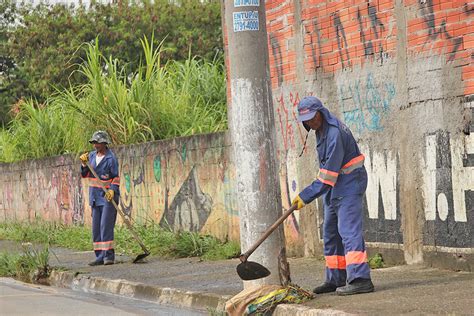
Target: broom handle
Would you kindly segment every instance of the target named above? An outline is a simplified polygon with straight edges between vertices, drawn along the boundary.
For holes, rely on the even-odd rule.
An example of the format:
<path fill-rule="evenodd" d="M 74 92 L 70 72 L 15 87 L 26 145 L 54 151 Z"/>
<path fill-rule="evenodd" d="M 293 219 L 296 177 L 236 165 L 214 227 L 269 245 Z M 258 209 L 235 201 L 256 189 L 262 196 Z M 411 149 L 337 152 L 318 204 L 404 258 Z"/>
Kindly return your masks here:
<path fill-rule="evenodd" d="M 133 228 L 133 227 L 129 220 L 121 209 L 116 203 L 114 199 L 113 199 L 109 202 L 111 202 L 122 218 L 130 232 L 131 232 L 133 236 L 140 246 L 145 253 L 149 253 L 149 252 Z M 92 167 L 89 162 L 86 162 L 86 165 L 101 185 L 102 189 L 105 193 L 107 193 L 107 189 L 103 183 L 101 181 L 96 172 Z"/>
<path fill-rule="evenodd" d="M 296 210 L 297 205 L 292 205 L 289 209 L 284 212 L 281 217 L 279 217 L 277 221 L 268 228 L 264 233 L 252 246 L 248 251 L 241 255 L 240 255 L 239 259 L 243 262 L 247 261 L 247 259 L 269 236 L 284 220 Z"/>

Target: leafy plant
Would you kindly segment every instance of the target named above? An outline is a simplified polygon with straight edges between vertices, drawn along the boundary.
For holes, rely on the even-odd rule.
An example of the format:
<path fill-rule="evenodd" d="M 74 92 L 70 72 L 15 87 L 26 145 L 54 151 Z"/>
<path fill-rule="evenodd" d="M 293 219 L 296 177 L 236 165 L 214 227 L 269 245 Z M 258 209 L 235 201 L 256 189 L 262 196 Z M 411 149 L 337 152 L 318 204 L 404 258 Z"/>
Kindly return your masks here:
<path fill-rule="evenodd" d="M 385 267 L 384 266 L 384 262 L 381 254 L 380 253 L 376 253 L 375 255 L 369 258 L 368 262 L 371 269 L 376 269 Z"/>

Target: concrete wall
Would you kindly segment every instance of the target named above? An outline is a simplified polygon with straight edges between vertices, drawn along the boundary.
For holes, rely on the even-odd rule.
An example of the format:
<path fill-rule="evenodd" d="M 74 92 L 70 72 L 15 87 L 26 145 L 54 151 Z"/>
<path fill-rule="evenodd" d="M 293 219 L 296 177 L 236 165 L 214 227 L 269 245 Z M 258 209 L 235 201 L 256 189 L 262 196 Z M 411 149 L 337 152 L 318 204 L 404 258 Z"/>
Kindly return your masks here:
<path fill-rule="evenodd" d="M 364 207 L 366 238 L 371 251 L 381 251 L 388 262 L 421 262 L 458 269 L 474 270 L 474 143 L 472 114 L 474 110 L 474 16 L 473 5 L 458 1 L 316 1 L 291 0 L 285 1 L 267 1 L 267 20 L 280 171 L 280 185 L 284 207 L 288 207 L 292 198 L 315 178 L 317 173 L 314 135 L 310 136 L 304 154 L 300 157 L 306 132 L 296 121 L 296 106 L 302 96 L 311 94 L 320 96 L 328 107 L 351 128 L 365 154 L 369 181 Z M 121 174 L 122 207 L 138 221 L 152 220 L 175 228 L 211 233 L 221 238 L 239 239 L 239 219 L 235 201 L 235 169 L 231 162 L 228 137 L 222 133 L 116 148 Z M 70 223 L 90 223 L 90 211 L 87 200 L 86 182 L 79 178 L 79 163 L 68 156 L 0 166 L 0 208 L 1 220 L 42 218 Z M 316 201 L 288 218 L 284 225 L 290 255 L 321 255 L 321 239 L 322 207 Z"/>
<path fill-rule="evenodd" d="M 120 188 L 121 192 L 120 207 L 137 222 L 153 221 L 176 230 L 198 231 L 212 234 L 223 239 L 228 238 L 238 240 L 239 236 L 238 215 L 231 182 L 234 177 L 234 172 L 228 158 L 225 134 L 219 133 L 130 146 L 113 148 L 119 160 L 121 183 Z M 80 178 L 80 164 L 72 156 L 60 156 L 41 160 L 29 161 L 13 164 L 0 164 L 0 208 L 1 220 L 33 220 L 37 218 L 69 224 L 91 224 L 91 212 L 88 202 L 88 180 Z"/>
<path fill-rule="evenodd" d="M 474 5 L 465 1 L 413 0 L 346 1 L 266 0 L 274 104 L 276 108 L 276 124 L 279 129 L 279 155 L 287 202 L 316 176 L 314 136 L 310 136 L 311 144 L 302 157 L 298 158 L 306 132 L 296 122 L 296 107 L 299 99 L 306 95 L 318 95 L 334 113 L 351 128 L 367 158 L 366 164 L 369 174 L 369 182 L 365 202 L 365 227 L 367 240 L 372 248 L 382 249 L 388 256 L 398 253 L 407 263 L 426 262 L 472 270 L 474 243 L 474 125 L 472 120 L 474 93 Z M 316 206 L 316 225 L 321 226 L 322 210 Z"/>

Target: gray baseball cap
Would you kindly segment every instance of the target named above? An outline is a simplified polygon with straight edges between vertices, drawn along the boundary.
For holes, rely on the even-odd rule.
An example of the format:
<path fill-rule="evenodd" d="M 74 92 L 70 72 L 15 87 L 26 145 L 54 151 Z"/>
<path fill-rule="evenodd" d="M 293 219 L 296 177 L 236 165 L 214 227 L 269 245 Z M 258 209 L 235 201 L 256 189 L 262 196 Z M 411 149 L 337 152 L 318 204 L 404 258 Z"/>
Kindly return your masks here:
<path fill-rule="evenodd" d="M 100 143 L 111 144 L 110 138 L 107 132 L 105 131 L 100 131 L 101 130 L 94 132 L 94 133 L 89 141 L 91 143 Z"/>

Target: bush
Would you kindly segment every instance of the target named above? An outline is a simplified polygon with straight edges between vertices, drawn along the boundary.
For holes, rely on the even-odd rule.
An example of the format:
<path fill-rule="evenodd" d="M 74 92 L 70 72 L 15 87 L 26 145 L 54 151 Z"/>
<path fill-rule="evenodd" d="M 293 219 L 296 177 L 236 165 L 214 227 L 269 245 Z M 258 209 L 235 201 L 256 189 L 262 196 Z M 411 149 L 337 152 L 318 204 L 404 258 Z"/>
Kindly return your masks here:
<path fill-rule="evenodd" d="M 35 6 L 27 5 L 15 6 L 16 0 L 4 0 L 0 5 L 0 105 L 11 105 L 22 99 L 32 99 L 43 104 L 56 89 L 62 89 L 84 83 L 88 80 L 78 72 L 86 56 L 84 50 L 78 48 L 85 43 L 94 43 L 95 37 L 99 38 L 104 56 L 114 56 L 125 68 L 126 74 L 132 73 L 139 67 L 143 52 L 139 39 L 144 37 L 151 38 L 152 34 L 156 34 L 155 46 L 163 39 L 164 50 L 161 57 L 164 64 L 169 60 L 187 60 L 191 52 L 204 60 L 211 60 L 216 56 L 223 56 L 223 47 L 220 12 L 220 2 L 216 0 L 199 1 L 193 0 L 156 0 L 152 1 L 138 0 L 129 5 L 124 1 L 118 1 L 118 4 L 101 4 L 99 0 L 88 8 L 59 4 L 42 4 Z M 7 110 L 0 106 L 0 126 Z"/>
<path fill-rule="evenodd" d="M 107 130 L 115 145 L 136 143 L 187 135 L 220 131 L 227 127 L 225 70 L 221 60 L 215 60 L 211 62 L 190 58 L 185 61 L 170 61 L 163 65 L 161 62 L 162 46 L 153 47 L 153 36 L 150 42 L 146 38 L 141 41 L 144 58 L 142 65 L 134 74 L 128 76 L 124 65 L 111 56 L 107 57 L 100 51 L 98 39 L 94 44 L 85 44 L 86 60 L 77 71 L 87 79 L 83 84 L 59 92 L 44 103 L 39 103 L 30 99 L 19 103 L 14 117 L 6 130 L 0 129 L 0 162 L 11 162 L 19 160 L 80 152 L 90 148 L 88 140 L 94 130 Z"/>

